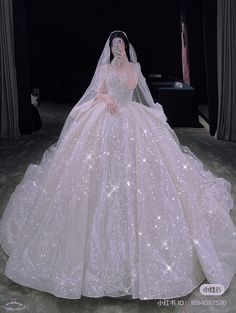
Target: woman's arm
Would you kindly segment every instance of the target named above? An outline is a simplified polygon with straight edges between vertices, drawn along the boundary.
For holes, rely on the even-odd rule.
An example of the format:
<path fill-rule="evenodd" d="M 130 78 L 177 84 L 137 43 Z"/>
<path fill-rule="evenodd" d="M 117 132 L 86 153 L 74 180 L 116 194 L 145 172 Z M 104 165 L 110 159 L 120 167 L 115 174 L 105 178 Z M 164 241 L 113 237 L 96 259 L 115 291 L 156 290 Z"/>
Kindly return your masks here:
<path fill-rule="evenodd" d="M 108 95 L 105 84 L 105 78 L 107 71 L 107 69 L 108 65 L 103 65 L 103 69 L 102 67 L 100 74 L 101 73 L 103 74 L 100 76 L 100 82 L 97 89 L 97 93 L 95 97 L 94 101 L 97 101 L 102 100 L 106 102 L 108 112 L 112 113 L 116 113 L 118 109 L 112 96 Z M 101 76 L 102 76 L 102 80 L 101 77 Z"/>
<path fill-rule="evenodd" d="M 100 84 L 97 90 L 97 94 L 96 95 L 95 100 L 101 99 L 103 100 L 107 100 L 108 96 L 105 85 L 105 80 L 103 80 Z"/>

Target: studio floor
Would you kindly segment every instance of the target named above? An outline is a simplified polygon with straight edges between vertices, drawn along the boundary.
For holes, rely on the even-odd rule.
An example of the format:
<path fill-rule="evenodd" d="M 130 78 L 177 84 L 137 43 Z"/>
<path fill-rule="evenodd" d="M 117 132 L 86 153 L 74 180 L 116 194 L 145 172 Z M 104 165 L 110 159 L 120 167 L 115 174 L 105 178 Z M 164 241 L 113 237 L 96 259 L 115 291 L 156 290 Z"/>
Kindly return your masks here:
<path fill-rule="evenodd" d="M 116 298 L 105 297 L 99 298 L 90 298 L 82 296 L 79 300 L 69 300 L 56 297 L 48 293 L 39 291 L 18 285 L 7 278 L 4 274 L 4 270 L 7 256 L 0 247 L 0 312 L 16 311 L 42 313 L 73 312 L 120 313 L 143 312 L 147 313 L 158 312 L 181 312 L 196 313 L 213 312 L 236 313 L 236 275 L 232 281 L 230 287 L 224 295 L 220 296 L 202 296 L 197 288 L 190 295 L 165 303 L 158 300 L 145 300 L 131 299 L 130 297 Z M 72 104 L 61 104 L 46 102 L 42 102 L 38 108 L 43 124 L 41 129 L 29 135 L 21 135 L 19 139 L 13 141 L 5 140 L 0 140 L 0 217 L 8 201 L 17 184 L 20 182 L 29 164 L 35 164 L 39 163 L 45 150 L 51 145 L 56 142 L 68 114 L 72 107 Z M 207 128 L 181 128 L 179 127 L 174 129 L 181 143 L 188 146 L 193 153 L 201 160 L 206 168 L 211 171 L 217 176 L 227 179 L 231 184 L 233 197 L 236 203 L 236 143 L 220 141 L 209 135 Z M 236 211 L 231 211 L 231 216 L 236 225 Z"/>

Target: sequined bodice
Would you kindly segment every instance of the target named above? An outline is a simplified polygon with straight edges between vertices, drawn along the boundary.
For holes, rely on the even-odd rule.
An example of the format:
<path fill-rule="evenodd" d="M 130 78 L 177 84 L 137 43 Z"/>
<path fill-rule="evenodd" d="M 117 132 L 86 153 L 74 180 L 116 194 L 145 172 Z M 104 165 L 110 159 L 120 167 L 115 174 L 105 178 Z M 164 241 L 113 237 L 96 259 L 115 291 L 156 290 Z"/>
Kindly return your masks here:
<path fill-rule="evenodd" d="M 118 75 L 113 72 L 111 72 L 107 74 L 105 81 L 107 92 L 110 95 L 116 100 L 117 105 L 122 106 L 124 106 L 128 101 L 132 101 L 132 96 L 134 91 L 128 84 L 128 80 L 127 75 L 128 74 L 124 73 Z"/>

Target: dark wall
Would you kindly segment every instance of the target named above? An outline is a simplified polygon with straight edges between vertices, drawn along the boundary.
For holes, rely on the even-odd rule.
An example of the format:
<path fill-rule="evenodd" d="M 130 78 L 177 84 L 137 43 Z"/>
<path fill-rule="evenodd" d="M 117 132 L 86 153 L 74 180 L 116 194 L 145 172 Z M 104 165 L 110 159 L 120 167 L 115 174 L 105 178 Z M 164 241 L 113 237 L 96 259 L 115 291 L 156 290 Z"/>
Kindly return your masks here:
<path fill-rule="evenodd" d="M 52 0 L 47 2 L 39 0 L 27 0 L 27 20 L 29 27 L 30 45 L 31 87 L 41 87 L 42 97 L 64 101 L 77 101 L 88 86 L 94 72 L 95 67 L 109 33 L 114 30 L 120 29 L 125 31 L 136 49 L 138 60 L 141 64 L 143 72 L 146 77 L 150 73 L 160 73 L 166 76 L 171 76 L 182 79 L 180 30 L 179 17 L 179 0 L 158 1 L 134 5 L 127 2 L 114 2 L 109 1 L 83 2 L 83 7 L 78 0 L 62 2 Z"/>
<path fill-rule="evenodd" d="M 202 7 L 203 13 L 203 20 L 204 42 L 205 60 L 206 76 L 207 98 L 209 113 L 210 134 L 213 135 L 215 134 L 217 127 L 218 103 L 218 97 L 217 74 L 217 4 L 215 0 L 209 0 L 207 1 L 203 1 Z"/>
<path fill-rule="evenodd" d="M 203 19 L 203 15 L 202 0 L 181 0 L 181 11 L 183 11 L 185 15 L 188 29 L 189 49 L 190 82 L 192 86 L 196 89 L 197 100 L 199 104 L 207 104 L 206 76 L 205 57 L 204 38 Z"/>
<path fill-rule="evenodd" d="M 29 55 L 30 57 L 28 26 L 26 18 L 26 9 L 25 0 L 17 1 L 19 0 L 13 0 L 14 35 L 15 61 L 16 66 L 17 86 L 18 99 L 19 113 L 19 129 L 21 134 L 27 134 L 39 129 L 41 126 L 41 121 L 38 112 L 31 103 L 30 92 L 31 94 L 31 81 L 30 72 Z"/>
<path fill-rule="evenodd" d="M 210 133 L 214 134 L 217 117 L 216 45 L 216 17 L 217 9 L 215 0 L 168 0 L 143 3 L 143 5 L 126 2 L 101 1 L 92 3 L 87 1 L 81 5 L 79 1 L 73 0 L 65 2 L 52 0 L 48 2 L 39 0 L 13 0 L 16 64 L 18 85 L 21 133 L 29 133 L 39 127 L 37 112 L 30 105 L 30 92 L 32 88 L 40 88 L 42 99 L 76 103 L 89 85 L 99 57 L 106 41 L 111 31 L 118 29 L 124 30 L 128 35 L 138 54 L 138 60 L 141 64 L 144 75 L 147 79 L 150 73 L 159 73 L 166 77 L 182 79 L 180 14 L 183 6 L 186 12 L 189 31 L 190 78 L 192 86 L 196 89 L 197 103 L 207 103 L 209 107 L 210 125 Z"/>
<path fill-rule="evenodd" d="M 217 72 L 217 4 L 215 0 L 181 0 L 187 16 L 187 20 L 189 31 L 190 59 L 190 73 L 191 85 L 196 88 L 198 99 L 198 103 L 208 105 L 210 134 L 214 136 L 217 125 L 218 103 Z"/>

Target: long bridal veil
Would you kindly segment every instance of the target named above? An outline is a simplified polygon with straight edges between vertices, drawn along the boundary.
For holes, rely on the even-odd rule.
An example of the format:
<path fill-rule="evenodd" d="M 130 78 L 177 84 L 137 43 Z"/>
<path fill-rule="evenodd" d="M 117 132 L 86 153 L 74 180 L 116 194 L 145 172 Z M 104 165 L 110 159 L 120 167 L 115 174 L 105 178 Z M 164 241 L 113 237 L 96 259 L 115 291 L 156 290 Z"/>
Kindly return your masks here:
<path fill-rule="evenodd" d="M 133 100 L 150 107 L 156 110 L 156 115 L 158 116 L 159 120 L 163 122 L 163 126 L 167 128 L 170 134 L 183 153 L 188 154 L 191 158 L 195 160 L 196 165 L 201 169 L 203 168 L 203 164 L 191 150 L 185 145 L 181 144 L 176 134 L 167 122 L 167 118 L 160 103 L 154 101 L 149 88 L 147 84 L 146 80 L 142 73 L 140 64 L 137 61 L 137 55 L 135 50 L 133 46 L 130 42 L 126 34 L 122 30 L 122 32 L 126 37 L 129 43 L 129 47 L 130 61 L 137 64 L 139 69 L 138 74 L 138 83 L 134 91 L 133 96 Z M 98 87 L 102 79 L 104 79 L 106 72 L 103 66 L 110 63 L 110 52 L 111 54 L 109 43 L 110 37 L 113 33 L 118 31 L 112 31 L 106 41 L 105 45 L 97 63 L 94 74 L 90 83 L 90 84 L 85 92 L 78 102 L 75 105 L 69 114 L 65 122 L 57 143 L 55 143 L 48 149 L 52 150 L 64 140 L 67 132 L 74 124 L 76 120 L 77 113 L 82 110 L 81 106 L 95 99 Z"/>
<path fill-rule="evenodd" d="M 110 45 L 113 39 L 114 33 L 106 42 L 91 82 L 84 94 L 68 115 L 58 141 L 46 150 L 39 165 L 30 164 L 22 180 L 11 197 L 0 222 L 0 242 L 4 251 L 10 256 L 5 269 L 6 276 L 23 285 L 52 293 L 60 297 L 79 298 L 81 294 L 94 296 L 131 294 L 142 299 L 174 297 L 190 293 L 206 276 L 209 282 L 222 282 L 226 288 L 235 272 L 236 256 L 235 228 L 229 216 L 229 210 L 233 208 L 233 199 L 231 193 L 231 184 L 223 178 L 216 177 L 209 171 L 204 171 L 202 162 L 194 156 L 186 146 L 180 145 L 177 137 L 167 122 L 161 105 L 154 102 L 138 62 L 135 50 L 131 44 L 126 45 L 126 52 L 134 66 L 125 61 L 130 72 L 126 73 L 126 67 L 116 71 L 108 71 L 111 60 Z M 106 101 L 95 101 L 100 89 L 117 99 L 121 114 L 113 115 L 107 111 Z M 128 74 L 136 84 L 128 84 Z"/>
<path fill-rule="evenodd" d="M 85 92 L 78 102 L 75 105 L 67 118 L 60 136 L 59 141 L 63 140 L 66 133 L 76 119 L 76 112 L 80 109 L 82 104 L 86 103 L 95 99 L 97 91 L 99 84 L 104 77 L 105 73 L 104 66 L 105 65 L 110 63 L 110 49 L 109 42 L 112 32 L 107 39 L 101 55 L 99 59 L 93 76 L 90 84 Z M 138 83 L 133 95 L 133 100 L 148 106 L 157 110 L 159 114 L 160 119 L 165 123 L 167 119 L 162 107 L 158 102 L 155 103 L 152 97 L 149 89 L 145 79 L 141 71 L 140 65 L 137 61 L 137 55 L 135 50 L 132 44 L 128 40 L 129 44 L 130 61 L 137 64 L 139 68 L 138 75 Z M 127 35 L 123 32 L 122 32 L 127 38 L 128 39 Z M 177 139 L 174 133 L 175 141 Z"/>

